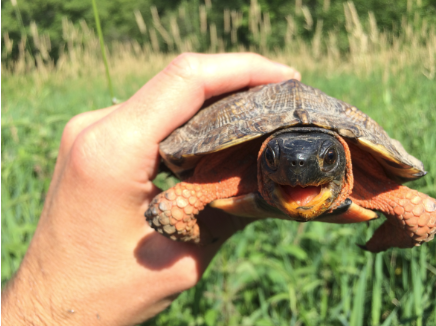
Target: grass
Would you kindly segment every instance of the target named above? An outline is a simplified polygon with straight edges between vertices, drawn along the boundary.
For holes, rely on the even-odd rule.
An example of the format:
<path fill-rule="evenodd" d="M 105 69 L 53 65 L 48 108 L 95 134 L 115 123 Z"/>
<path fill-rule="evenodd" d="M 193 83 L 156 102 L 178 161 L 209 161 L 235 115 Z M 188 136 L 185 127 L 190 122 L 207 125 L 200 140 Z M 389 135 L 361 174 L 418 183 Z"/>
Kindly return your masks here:
<path fill-rule="evenodd" d="M 368 224 L 339 226 L 320 223 L 301 224 L 271 219 L 254 223 L 228 241 L 220 251 L 197 286 L 181 294 L 171 307 L 144 325 L 348 325 L 352 326 L 365 325 L 436 325 L 436 241 L 431 242 L 420 247 L 406 250 L 394 249 L 375 255 L 361 251 L 356 245 L 369 239 L 381 221 Z M 24 52 L 14 68 L 2 68 L 2 233 L 2 285 L 10 278 L 18 267 L 35 229 L 50 180 L 62 131 L 67 121 L 78 113 L 111 105 L 111 98 L 105 86 L 104 69 L 100 59 L 98 41 L 86 27 L 76 30 L 65 22 L 72 38 L 69 51 L 62 56 L 56 68 L 47 60 L 36 67 Z M 393 138 L 400 140 L 409 152 L 423 161 L 428 175 L 408 185 L 436 198 L 436 163 L 433 158 L 436 145 L 436 114 L 434 70 L 435 35 L 429 32 L 427 42 L 413 43 L 414 35 L 405 33 L 390 43 L 383 41 L 382 35 L 367 52 L 355 46 L 347 57 L 338 56 L 331 40 L 326 43 L 326 49 L 320 51 L 316 42 L 308 45 L 298 40 L 289 40 L 285 50 L 267 54 L 271 59 L 296 66 L 302 73 L 304 82 L 360 108 L 381 124 Z M 126 99 L 170 61 L 173 55 L 164 55 L 149 48 L 139 48 L 133 44 L 113 44 L 108 57 L 117 98 Z M 349 30 L 355 45 L 370 35 Z M 86 36 L 86 46 L 72 37 L 77 34 Z M 162 186 L 168 184 L 165 174 L 160 174 L 157 181 Z"/>

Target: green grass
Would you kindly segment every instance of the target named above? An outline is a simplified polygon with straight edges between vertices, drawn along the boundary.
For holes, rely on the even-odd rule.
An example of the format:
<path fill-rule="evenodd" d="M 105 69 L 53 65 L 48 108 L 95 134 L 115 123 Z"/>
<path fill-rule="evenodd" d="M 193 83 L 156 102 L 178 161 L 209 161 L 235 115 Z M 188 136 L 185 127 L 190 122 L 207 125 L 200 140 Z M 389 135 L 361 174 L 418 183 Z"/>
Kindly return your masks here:
<path fill-rule="evenodd" d="M 216 257 L 197 286 L 181 295 L 166 311 L 145 325 L 348 325 L 430 325 L 436 325 L 436 241 L 408 250 L 394 249 L 375 255 L 360 250 L 356 245 L 369 239 L 381 221 L 367 224 L 341 226 L 318 223 L 301 224 L 273 219 L 254 223 L 228 241 Z M 37 81 L 28 76 L 2 76 L 2 252 L 2 285 L 6 282 L 18 267 L 36 226 L 55 161 L 62 131 L 65 124 L 74 114 L 110 105 L 110 99 L 103 78 L 84 76 L 62 81 L 51 78 Z M 436 164 L 434 152 L 436 148 L 436 105 L 435 100 L 436 82 L 428 79 L 416 67 L 410 67 L 389 78 L 383 78 L 383 72 L 377 70 L 365 76 L 358 77 L 354 74 L 343 72 L 328 75 L 316 69 L 303 71 L 303 81 L 362 109 L 382 125 L 392 137 L 400 140 L 409 152 L 422 160 L 428 172 L 427 176 L 408 185 L 436 198 Z M 117 98 L 126 99 L 156 72 L 148 71 L 125 79 L 114 86 Z M 165 184 L 165 176 L 161 175 L 158 182 Z"/>

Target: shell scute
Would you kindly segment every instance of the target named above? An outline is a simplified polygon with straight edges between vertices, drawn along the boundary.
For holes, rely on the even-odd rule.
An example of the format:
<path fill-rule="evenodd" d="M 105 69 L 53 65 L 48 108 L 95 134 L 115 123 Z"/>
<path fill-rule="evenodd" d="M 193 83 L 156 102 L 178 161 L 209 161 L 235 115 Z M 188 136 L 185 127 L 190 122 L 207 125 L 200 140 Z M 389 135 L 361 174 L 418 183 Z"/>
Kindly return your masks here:
<path fill-rule="evenodd" d="M 243 92 L 237 93 L 223 99 L 201 110 L 189 121 L 183 126 L 175 131 L 160 144 L 160 153 L 171 169 L 179 175 L 193 168 L 200 157 L 272 133 L 277 130 L 297 126 L 315 126 L 334 131 L 346 138 L 350 139 L 363 150 L 370 152 L 384 168 L 390 177 L 399 182 L 414 180 L 426 174 L 421 162 L 409 154 L 397 140 L 391 139 L 381 126 L 367 115 L 355 107 L 325 94 L 319 90 L 303 84 L 296 80 L 290 80 L 281 83 L 258 86 Z"/>

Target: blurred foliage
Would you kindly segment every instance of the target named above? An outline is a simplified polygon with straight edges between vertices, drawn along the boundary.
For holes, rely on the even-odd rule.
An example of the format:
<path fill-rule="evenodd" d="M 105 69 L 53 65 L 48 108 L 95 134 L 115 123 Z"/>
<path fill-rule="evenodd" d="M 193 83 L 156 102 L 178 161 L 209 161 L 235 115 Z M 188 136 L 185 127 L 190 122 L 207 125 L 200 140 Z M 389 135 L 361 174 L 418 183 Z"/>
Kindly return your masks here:
<path fill-rule="evenodd" d="M 423 161 L 428 175 L 407 185 L 436 198 L 436 162 L 433 157 L 436 146 L 436 103 L 433 98 L 436 93 L 436 45 L 434 1 L 356 1 L 356 5 L 334 1 L 286 3 L 261 1 L 248 3 L 235 1 L 228 6 L 239 10 L 225 15 L 242 19 L 235 33 L 223 31 L 223 3 L 178 2 L 162 1 L 155 4 L 161 18 L 151 16 L 153 2 L 141 2 L 139 7 L 132 1 L 98 3 L 109 48 L 109 60 L 117 98 L 127 99 L 174 57 L 161 52 L 194 49 L 212 51 L 225 48 L 259 50 L 273 60 L 294 66 L 302 72 L 303 82 L 356 106 L 380 123 L 392 137 L 399 140 L 410 153 Z M 196 287 L 181 294 L 171 307 L 144 325 L 184 325 L 188 326 L 235 325 L 324 325 L 383 325 L 436 326 L 436 240 L 417 248 L 404 250 L 394 249 L 375 255 L 364 252 L 355 245 L 367 241 L 382 221 L 356 225 L 304 224 L 270 219 L 254 223 L 230 239 L 221 249 Z M 2 67 L 1 176 L 2 180 L 1 259 L 2 285 L 10 279 L 19 266 L 38 222 L 54 166 L 63 128 L 69 119 L 78 113 L 105 107 L 111 102 L 105 84 L 98 40 L 86 24 L 76 22 L 84 17 L 88 25 L 93 26 L 90 2 L 30 1 L 18 2 L 19 12 L 8 2 L 2 2 L 2 21 L 11 38 L 5 45 Z M 18 37 L 28 35 L 27 50 L 35 53 L 18 56 L 14 65 L 3 65 L 5 57 L 12 59 L 17 40 L 12 38 L 14 27 Z M 50 35 L 53 45 L 49 47 L 44 35 L 52 28 L 33 18 L 38 12 L 42 20 L 50 18 L 58 24 L 59 47 L 69 49 L 56 53 L 55 34 Z M 147 32 L 141 34 L 133 12 L 138 7 L 146 24 Z M 154 181 L 162 188 L 171 186 L 176 181 L 161 173 Z M 311 15 L 323 15 L 323 28 L 316 28 L 317 17 L 309 27 L 308 11 Z M 150 30 L 156 31 L 158 44 L 150 45 Z M 375 20 L 365 10 L 373 10 L 380 28 L 373 27 Z M 37 21 L 39 36 L 35 35 L 32 19 Z M 33 46 L 39 42 L 45 42 L 37 51 Z M 276 44 L 285 48 L 267 51 Z M 172 34 L 163 41 L 164 30 Z M 70 17 L 65 20 L 67 6 Z M 214 25 L 218 36 L 214 40 Z M 17 24 L 21 16 L 24 24 Z M 57 66 L 51 63 L 57 57 Z"/>
<path fill-rule="evenodd" d="M 97 1 L 103 33 L 107 41 L 128 41 L 135 40 L 141 44 L 152 44 L 152 34 L 155 32 L 160 51 L 171 52 L 175 50 L 174 44 L 167 37 L 172 31 L 175 21 L 181 38 L 191 37 L 197 40 L 190 50 L 203 52 L 209 49 L 208 45 L 215 34 L 222 40 L 224 49 L 229 50 L 236 47 L 231 30 L 236 29 L 237 45 L 248 49 L 262 41 L 253 33 L 253 29 L 269 29 L 265 46 L 269 49 L 282 48 L 290 22 L 293 36 L 309 41 L 313 38 L 317 26 L 321 27 L 324 38 L 332 31 L 338 35 L 338 46 L 341 51 L 346 51 L 348 46 L 344 13 L 345 2 L 336 0 L 298 0 L 294 1 L 282 0 L 236 0 L 204 1 L 194 0 L 190 1 L 172 0 L 115 0 L 111 1 Z M 7 33 L 9 38 L 13 43 L 12 56 L 3 56 L 3 60 L 16 59 L 19 53 L 19 44 L 24 36 L 27 40 L 27 47 L 32 54 L 38 53 L 38 47 L 30 41 L 32 33 L 31 26 L 34 21 L 40 34 L 50 36 L 50 57 L 56 60 L 65 47 L 66 39 L 63 33 L 62 22 L 64 17 L 77 26 L 83 19 L 90 28 L 95 28 L 90 0 L 13 0 L 1 2 L 1 26 L 3 34 Z M 365 17 L 369 11 L 373 13 L 379 30 L 391 32 L 397 36 L 403 18 L 414 22 L 415 25 L 436 23 L 436 2 L 432 0 L 412 0 L 404 1 L 382 0 L 355 0 L 354 4 L 358 15 Z M 141 31 L 138 24 L 138 19 L 143 20 L 145 28 Z M 201 19 L 205 24 L 204 28 L 199 28 Z M 151 14 L 154 6 L 158 15 Z M 2 38 L 2 50 L 6 41 Z M 229 24 L 226 28 L 226 18 Z"/>
<path fill-rule="evenodd" d="M 335 225 L 320 223 L 301 224 L 288 221 L 267 220 L 254 223 L 228 241 L 219 252 L 196 287 L 184 293 L 165 311 L 143 325 L 183 325 L 187 326 L 238 325 L 353 325 L 436 325 L 436 241 L 431 242 L 418 248 L 401 250 L 395 248 L 376 255 L 364 252 L 355 245 L 370 238 L 381 221 L 355 225 Z M 35 229 L 49 183 L 64 125 L 75 114 L 105 106 L 107 95 L 101 75 L 92 77 L 82 76 L 58 79 L 54 73 L 40 80 L 34 75 L 2 77 L 2 276 L 2 283 L 6 282 L 18 267 Z M 381 123 L 392 136 L 400 140 L 409 151 L 424 162 L 428 176 L 408 185 L 436 197 L 436 164 L 434 160 L 436 113 L 436 105 L 432 95 L 436 93 L 436 84 L 422 74 L 419 69 L 408 67 L 391 78 L 383 78 L 383 70 L 372 69 L 368 75 L 358 76 L 352 73 L 323 70 L 302 69 L 303 81 L 357 106 Z M 127 98 L 166 63 L 151 58 L 150 62 L 143 60 L 144 70 L 128 70 L 124 65 L 125 76 L 119 75 L 114 86 L 122 98 Z M 155 182 L 163 188 L 173 185 L 174 180 L 161 173 Z"/>

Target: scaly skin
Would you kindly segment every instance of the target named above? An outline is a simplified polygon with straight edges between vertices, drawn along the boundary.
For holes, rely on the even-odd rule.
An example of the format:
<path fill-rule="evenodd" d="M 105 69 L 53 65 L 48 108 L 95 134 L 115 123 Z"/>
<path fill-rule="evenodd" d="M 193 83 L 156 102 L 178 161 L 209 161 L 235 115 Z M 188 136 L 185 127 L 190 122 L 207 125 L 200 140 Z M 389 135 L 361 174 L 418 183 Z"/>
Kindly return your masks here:
<path fill-rule="evenodd" d="M 260 145 L 254 142 L 252 147 L 245 146 L 242 151 L 240 146 L 235 146 L 225 151 L 210 154 L 198 163 L 192 177 L 185 181 L 177 184 L 154 198 L 145 214 L 150 225 L 160 233 L 174 240 L 204 244 L 214 241 L 212 234 L 205 229 L 199 227 L 196 215 L 208 204 L 217 199 L 227 198 L 250 193 L 257 190 L 257 186 L 256 174 L 256 161 L 257 151 Z M 235 167 L 235 162 L 239 163 Z"/>
<path fill-rule="evenodd" d="M 355 147 L 350 146 L 354 164 L 353 169 L 355 181 L 353 192 L 350 197 L 355 203 L 365 208 L 382 211 L 386 216 L 388 220 L 375 232 L 373 236 L 366 244 L 366 249 L 372 252 L 378 252 L 383 251 L 391 247 L 408 248 L 415 246 L 419 246 L 422 242 L 427 242 L 433 239 L 436 232 L 436 200 L 424 194 L 405 186 L 399 185 L 387 177 L 380 165 L 371 155 L 363 152 Z"/>
<path fill-rule="evenodd" d="M 196 183 L 182 182 L 155 197 L 146 213 L 147 219 L 152 227 L 160 233 L 165 235 L 173 240 L 187 241 L 197 243 L 210 243 L 215 239 L 203 228 L 200 236 L 200 230 L 196 216 L 206 205 L 216 199 L 232 197 L 238 195 L 238 187 L 241 180 L 239 177 L 233 177 L 218 183 L 200 184 Z"/>
<path fill-rule="evenodd" d="M 217 199 L 233 197 L 250 193 L 258 190 L 257 180 L 254 176 L 262 177 L 261 171 L 257 171 L 257 157 L 262 144 L 260 140 L 242 144 L 204 157 L 197 166 L 192 177 L 155 197 L 146 213 L 147 220 L 154 229 L 170 238 L 176 240 L 207 244 L 214 240 L 210 232 L 199 227 L 196 216 L 207 204 Z M 338 137 L 344 146 L 348 163 L 346 177 L 341 194 L 331 207 L 335 207 L 348 197 L 356 204 L 365 208 L 382 211 L 388 219 L 374 234 L 372 238 L 366 244 L 365 249 L 374 252 L 380 252 L 391 247 L 408 248 L 419 245 L 423 242 L 427 242 L 433 239 L 436 232 L 436 200 L 422 193 L 396 183 L 387 176 L 379 163 L 368 153 L 362 150 Z M 259 190 L 262 194 L 263 185 L 260 181 Z"/>

